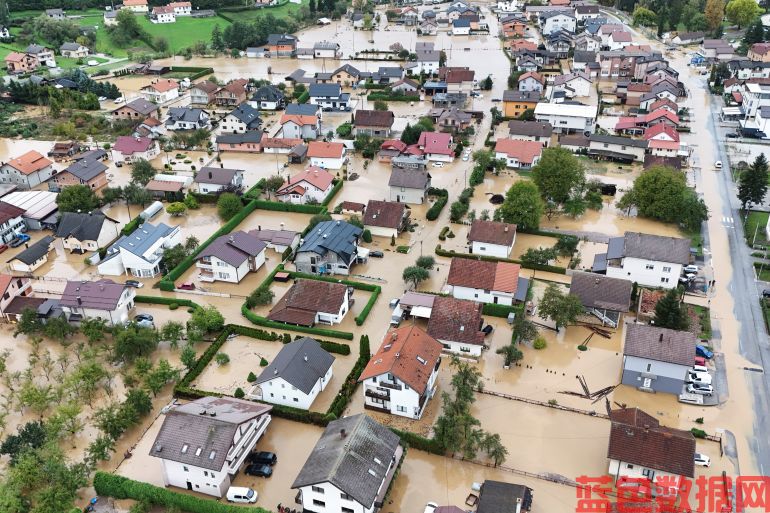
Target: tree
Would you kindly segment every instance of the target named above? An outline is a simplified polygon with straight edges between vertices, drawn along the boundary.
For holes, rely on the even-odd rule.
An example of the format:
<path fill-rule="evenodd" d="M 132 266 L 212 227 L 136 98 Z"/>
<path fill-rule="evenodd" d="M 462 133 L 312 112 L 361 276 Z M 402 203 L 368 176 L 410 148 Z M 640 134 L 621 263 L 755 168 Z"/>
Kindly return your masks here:
<path fill-rule="evenodd" d="M 70 324 L 63 316 L 48 319 L 47 321 L 43 326 L 43 334 L 50 339 L 55 340 L 63 344 L 77 331 L 77 328 Z"/>
<path fill-rule="evenodd" d="M 30 421 L 19 427 L 16 435 L 9 435 L 0 445 L 0 454 L 10 456 L 11 465 L 14 465 L 18 456 L 25 451 L 42 447 L 46 440 L 47 436 L 46 430 L 42 421 Z"/>
<path fill-rule="evenodd" d="M 583 313 L 584 308 L 577 296 L 563 293 L 558 285 L 549 282 L 538 305 L 538 310 L 541 316 L 550 319 L 555 323 L 557 331 L 562 327 L 575 322 L 578 316 Z"/>
<path fill-rule="evenodd" d="M 217 23 L 212 30 L 211 39 L 211 45 L 212 49 L 216 52 L 222 52 L 226 49 L 224 41 L 222 37 L 222 31 Z"/>
<path fill-rule="evenodd" d="M 167 321 L 162 327 L 160 334 L 161 339 L 169 342 L 171 347 L 173 348 L 177 347 L 179 340 L 183 337 L 184 327 L 182 323 L 175 321 Z"/>
<path fill-rule="evenodd" d="M 379 111 L 387 111 L 388 109 L 388 105 L 385 101 L 381 100 L 375 100 L 374 105 L 374 110 Z"/>
<path fill-rule="evenodd" d="M 174 202 L 167 205 L 166 209 L 165 209 L 167 213 L 173 217 L 178 216 L 184 215 L 186 211 L 187 207 L 183 202 Z"/>
<path fill-rule="evenodd" d="M 144 381 L 145 386 L 151 391 L 155 398 L 165 385 L 178 379 L 179 375 L 179 370 L 173 368 L 167 360 L 161 359 L 155 367 L 145 376 Z"/>
<path fill-rule="evenodd" d="M 46 429 L 48 436 L 57 438 L 72 437 L 82 431 L 84 427 L 84 423 L 79 417 L 82 411 L 81 406 L 74 401 L 70 401 L 57 407 L 55 411 L 48 420 L 46 424 Z"/>
<path fill-rule="evenodd" d="M 317 10 L 316 3 L 316 1 L 314 0 L 310 0 L 309 5 L 309 9 L 311 13 L 315 14 Z"/>
<path fill-rule="evenodd" d="M 193 252 L 199 247 L 199 240 L 195 236 L 191 235 L 185 239 L 184 245 L 184 249 L 188 252 L 188 254 Z"/>
<path fill-rule="evenodd" d="M 256 289 L 247 297 L 246 306 L 250 309 L 258 306 L 262 306 L 271 304 L 275 295 L 269 286 L 261 286 Z"/>
<path fill-rule="evenodd" d="M 89 343 L 92 344 L 104 340 L 106 331 L 107 331 L 106 322 L 102 319 L 94 317 L 82 319 L 80 326 L 81 331 L 87 338 Z"/>
<path fill-rule="evenodd" d="M 99 200 L 95 193 L 89 186 L 77 184 L 65 187 L 57 195 L 56 201 L 60 212 L 82 212 L 86 213 L 97 209 L 99 205 Z"/>
<path fill-rule="evenodd" d="M 199 207 L 199 203 L 197 199 L 193 195 L 188 193 L 184 198 L 184 202 L 185 206 L 189 209 L 198 209 Z"/>
<path fill-rule="evenodd" d="M 724 15 L 725 7 L 724 0 L 707 0 L 704 12 L 708 30 L 710 31 L 714 31 L 721 26 Z"/>
<path fill-rule="evenodd" d="M 504 366 L 509 367 L 513 364 L 523 359 L 523 352 L 516 347 L 515 343 L 511 342 L 511 343 L 505 346 L 499 348 L 496 353 L 504 356 Z"/>
<path fill-rule="evenodd" d="M 156 171 L 150 163 L 144 159 L 138 159 L 132 164 L 131 175 L 131 182 L 142 187 L 146 186 L 148 182 L 154 178 Z"/>
<path fill-rule="evenodd" d="M 687 314 L 687 306 L 680 303 L 680 296 L 678 288 L 672 288 L 667 291 L 666 295 L 659 300 L 655 307 L 655 326 L 677 330 L 687 330 L 689 324 L 689 320 Z"/>
<path fill-rule="evenodd" d="M 139 418 L 144 417 L 152 411 L 152 402 L 148 394 L 144 390 L 138 389 L 130 389 L 127 393 L 124 403 L 124 408 L 129 408 L 134 411 Z"/>
<path fill-rule="evenodd" d="M 78 397 L 84 400 L 91 405 L 96 392 L 100 390 L 109 376 L 109 374 L 102 364 L 92 357 L 82 360 L 67 378 L 67 386 L 72 389 Z"/>
<path fill-rule="evenodd" d="M 21 315 L 14 332 L 14 337 L 16 337 L 20 334 L 31 335 L 41 333 L 43 329 L 43 325 L 38 316 L 37 311 L 31 308 L 23 308 Z"/>
<path fill-rule="evenodd" d="M 519 315 L 515 316 L 512 326 L 511 342 L 525 342 L 530 341 L 536 337 L 538 333 L 536 325 L 527 319 L 525 315 Z"/>
<path fill-rule="evenodd" d="M 339 137 L 345 138 L 349 138 L 352 133 L 352 125 L 350 122 L 346 122 L 337 127 L 336 132 Z"/>
<path fill-rule="evenodd" d="M 763 152 L 758 156 L 750 167 L 739 175 L 738 198 L 741 201 L 742 209 L 746 210 L 748 205 L 763 203 L 768 187 L 768 162 Z"/>
<path fill-rule="evenodd" d="M 277 175 L 272 175 L 265 180 L 264 186 L 265 190 L 268 194 L 268 200 L 271 196 L 271 193 L 275 192 L 282 187 L 285 181 L 281 176 Z"/>
<path fill-rule="evenodd" d="M 114 337 L 114 356 L 116 360 L 131 362 L 141 356 L 146 356 L 156 349 L 158 344 L 158 336 L 156 331 L 150 328 L 140 327 L 133 323 L 127 326 L 116 326 L 113 333 Z"/>
<path fill-rule="evenodd" d="M 765 37 L 765 29 L 762 23 L 761 19 L 757 19 L 748 26 L 744 35 L 743 41 L 743 45 L 748 49 L 754 44 L 764 41 Z"/>
<path fill-rule="evenodd" d="M 540 220 L 544 212 L 544 203 L 537 185 L 529 181 L 517 181 L 507 191 L 504 202 L 495 212 L 495 219 L 508 223 L 515 224 L 522 230 L 535 230 L 539 228 Z"/>
<path fill-rule="evenodd" d="M 123 188 L 124 197 L 127 203 L 131 204 L 144 206 L 152 201 L 152 193 L 148 190 L 134 183 L 130 183 Z"/>
<path fill-rule="evenodd" d="M 479 88 L 482 90 L 488 91 L 492 89 L 493 85 L 493 80 L 491 76 L 492 75 L 487 75 L 487 77 L 482 80 L 479 84 Z"/>
<path fill-rule="evenodd" d="M 528 248 L 525 253 L 520 257 L 523 264 L 531 266 L 534 265 L 547 265 L 549 261 L 553 260 L 557 257 L 556 250 L 552 248 Z"/>
<path fill-rule="evenodd" d="M 243 207 L 240 199 L 234 193 L 224 193 L 219 196 L 217 203 L 217 211 L 220 218 L 224 221 L 228 221 L 234 217 Z"/>
<path fill-rule="evenodd" d="M 414 289 L 416 289 L 419 283 L 429 278 L 429 271 L 424 268 L 416 266 L 410 266 L 405 268 L 402 274 L 403 281 L 408 283 L 412 283 Z"/>
<path fill-rule="evenodd" d="M 428 270 L 432 270 L 435 266 L 436 262 L 434 257 L 429 255 L 424 255 L 426 256 L 421 256 L 417 258 L 415 266 Z"/>
<path fill-rule="evenodd" d="M 180 360 L 183 365 L 189 370 L 193 368 L 197 362 L 197 356 L 195 351 L 193 347 L 188 344 L 183 349 L 180 355 Z"/>
<path fill-rule="evenodd" d="M 95 466 L 100 461 L 106 461 L 110 459 L 111 454 L 115 448 L 115 440 L 109 436 L 102 434 L 97 437 L 88 447 L 86 451 L 86 461 L 88 461 L 90 465 Z"/>
<path fill-rule="evenodd" d="M 309 232 L 319 223 L 327 221 L 331 221 L 332 219 L 331 215 L 327 213 L 323 214 L 317 214 L 311 217 L 308 223 L 307 231 Z"/>
<path fill-rule="evenodd" d="M 731 23 L 737 25 L 739 28 L 747 25 L 759 17 L 759 15 L 763 12 L 762 9 L 755 0 L 730 0 L 726 7 L 725 11 L 728 19 Z"/>
<path fill-rule="evenodd" d="M 214 305 L 209 305 L 209 306 L 195 309 L 191 317 L 190 323 L 196 328 L 200 330 L 204 333 L 211 333 L 221 331 L 224 325 L 224 318 Z"/>
<path fill-rule="evenodd" d="M 163 264 L 166 269 L 172 269 L 178 266 L 190 253 L 180 244 L 175 244 L 177 245 L 163 249 L 162 260 Z"/>
<path fill-rule="evenodd" d="M 532 180 L 538 187 L 543 198 L 552 200 L 560 205 L 568 200 L 573 190 L 585 183 L 585 172 L 582 164 L 575 155 L 565 148 L 551 147 L 543 150 L 540 160 L 532 169 Z"/>

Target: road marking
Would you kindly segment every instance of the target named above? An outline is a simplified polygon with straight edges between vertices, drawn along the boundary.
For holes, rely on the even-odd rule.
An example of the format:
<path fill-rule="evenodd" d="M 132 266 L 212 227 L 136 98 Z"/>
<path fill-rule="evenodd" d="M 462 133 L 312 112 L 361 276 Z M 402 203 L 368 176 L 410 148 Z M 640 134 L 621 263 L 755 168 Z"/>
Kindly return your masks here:
<path fill-rule="evenodd" d="M 723 224 L 728 225 L 732 225 L 733 223 L 733 219 L 734 218 L 730 217 L 723 216 L 722 219 Z"/>

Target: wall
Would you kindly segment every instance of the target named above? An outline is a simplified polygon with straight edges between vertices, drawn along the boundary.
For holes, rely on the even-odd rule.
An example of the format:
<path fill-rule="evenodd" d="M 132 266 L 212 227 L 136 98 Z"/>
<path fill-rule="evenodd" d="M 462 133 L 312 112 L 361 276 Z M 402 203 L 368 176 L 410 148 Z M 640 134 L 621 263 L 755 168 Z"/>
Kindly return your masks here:
<path fill-rule="evenodd" d="M 333 373 L 333 366 L 331 366 L 325 375 L 318 380 L 311 391 L 306 394 L 288 383 L 284 379 L 279 377 L 263 383 L 260 385 L 262 392 L 262 400 L 269 403 L 282 405 L 305 410 L 309 410 L 314 401 L 319 393 L 325 389 L 332 377 Z"/>
<path fill-rule="evenodd" d="M 393 236 L 397 236 L 398 234 L 396 229 L 369 225 L 365 225 L 365 228 L 369 230 L 373 236 L 376 236 L 389 238 Z"/>
<path fill-rule="evenodd" d="M 316 316 L 316 323 L 331 324 L 340 324 L 348 312 L 349 306 L 349 291 L 346 291 L 343 300 L 343 302 L 337 312 L 318 312 Z M 334 305 L 329 305 L 330 310 Z"/>
<path fill-rule="evenodd" d="M 608 472 L 615 480 L 619 477 L 642 478 L 647 478 L 652 481 L 656 481 L 662 477 L 662 483 L 672 483 L 677 482 L 661 476 L 668 476 L 671 478 L 679 478 L 680 476 L 659 470 L 649 469 L 640 465 L 632 464 L 618 460 L 610 459 L 609 468 Z"/>
<path fill-rule="evenodd" d="M 332 169 L 337 170 L 342 168 L 345 158 L 343 153 L 343 157 L 339 158 L 328 158 L 310 157 L 310 164 L 313 166 L 317 166 L 326 169 Z"/>
<path fill-rule="evenodd" d="M 485 290 L 459 286 L 453 286 L 453 296 L 457 299 L 463 299 L 478 302 L 499 304 L 511 306 L 513 302 L 513 295 L 497 291 L 492 291 L 486 292 Z"/>
<path fill-rule="evenodd" d="M 423 204 L 425 192 L 422 190 L 403 187 L 390 186 L 390 201 L 396 201 L 409 204 Z"/>
<path fill-rule="evenodd" d="M 678 264 L 644 260 L 636 258 L 627 257 L 622 259 L 622 268 L 612 266 L 608 266 L 606 275 L 610 277 L 626 279 L 641 285 L 666 288 L 673 288 L 677 286 L 679 278 L 682 272 L 682 265 Z M 646 268 L 648 264 L 653 266 L 652 270 Z M 664 273 L 664 268 L 670 268 L 670 271 Z M 664 278 L 669 280 L 666 282 L 662 281 Z"/>
<path fill-rule="evenodd" d="M 444 350 L 460 355 L 477 357 L 481 356 L 482 346 L 480 345 L 469 344 L 439 339 L 439 341 L 445 346 Z"/>
<path fill-rule="evenodd" d="M 637 388 L 642 388 L 646 377 L 651 379 L 649 388 L 657 392 L 668 393 L 678 395 L 682 393 L 688 366 L 652 360 L 630 356 L 624 356 L 624 361 L 622 377 L 622 383 Z"/>
<path fill-rule="evenodd" d="M 189 465 L 185 465 L 180 463 L 168 460 L 162 460 L 162 466 L 165 486 L 173 486 L 184 489 L 188 489 L 187 483 L 189 482 L 193 490 L 202 493 L 218 497 L 223 497 L 226 493 L 230 486 L 230 478 L 227 472 L 222 471 L 216 472 Z"/>
<path fill-rule="evenodd" d="M 332 484 L 327 482 L 313 486 L 309 486 L 300 488 L 301 492 L 302 507 L 306 511 L 320 513 L 342 513 L 342 508 L 344 507 L 353 511 L 353 513 L 372 513 L 374 510 L 373 504 L 368 508 L 351 499 L 343 499 L 341 490 Z M 313 501 L 321 501 L 317 504 Z"/>
<path fill-rule="evenodd" d="M 480 255 L 486 255 L 501 258 L 508 258 L 512 248 L 500 245 L 487 243 L 481 243 L 473 240 L 470 253 Z M 514 244 L 515 242 L 515 236 L 514 238 Z"/>

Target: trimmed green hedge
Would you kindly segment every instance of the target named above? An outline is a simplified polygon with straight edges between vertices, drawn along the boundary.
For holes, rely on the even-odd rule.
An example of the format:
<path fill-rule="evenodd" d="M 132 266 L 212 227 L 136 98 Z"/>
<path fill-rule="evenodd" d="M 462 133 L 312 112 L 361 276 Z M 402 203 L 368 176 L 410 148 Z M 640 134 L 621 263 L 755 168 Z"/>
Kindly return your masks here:
<path fill-rule="evenodd" d="M 321 204 L 322 206 L 327 207 L 333 199 L 341 189 L 343 185 L 343 181 L 336 179 L 333 181 L 334 185 L 331 191 L 327 195 L 324 199 Z"/>
<path fill-rule="evenodd" d="M 122 235 L 128 236 L 132 234 L 144 220 L 139 215 L 126 224 L 121 231 Z"/>
<path fill-rule="evenodd" d="M 308 102 L 310 98 L 310 94 L 307 90 L 301 94 L 297 99 L 297 103 L 302 104 L 304 104 Z"/>
<path fill-rule="evenodd" d="M 520 229 L 520 228 L 516 230 L 520 233 L 523 233 L 527 234 L 544 236 L 556 238 L 559 238 L 565 235 L 560 233 L 535 229 L 536 230 Z"/>
<path fill-rule="evenodd" d="M 298 204 L 277 201 L 257 200 L 251 200 L 255 201 L 258 209 L 273 211 L 292 212 L 306 214 L 320 214 L 326 211 L 326 207 L 322 205 Z"/>
<path fill-rule="evenodd" d="M 188 78 L 191 82 L 196 80 L 204 76 L 214 73 L 214 69 L 209 67 L 209 68 L 194 67 L 186 66 L 171 66 L 168 71 L 172 73 L 183 72 L 196 72 Z"/>
<path fill-rule="evenodd" d="M 368 335 L 361 335 L 359 343 L 359 357 L 348 375 L 344 381 L 337 395 L 327 411 L 327 415 L 331 420 L 342 417 L 343 413 L 358 385 L 358 381 L 370 358 L 369 343 Z"/>
<path fill-rule="evenodd" d="M 136 303 L 156 304 L 165 305 L 178 304 L 176 305 L 197 309 L 195 310 L 201 309 L 201 306 L 194 302 L 188 299 L 172 298 L 167 297 L 151 296 L 138 295 L 134 297 Z"/>
<path fill-rule="evenodd" d="M 281 341 L 285 344 L 286 343 L 281 335 L 274 332 L 270 332 L 252 327 L 237 325 L 230 325 L 230 332 L 239 335 L 245 336 L 256 339 L 268 341 Z M 316 339 L 324 350 L 329 352 L 348 356 L 351 352 L 350 347 L 346 344 Z"/>
<path fill-rule="evenodd" d="M 320 281 L 345 284 L 359 290 L 363 290 L 373 292 L 381 290 L 381 286 L 377 285 L 343 279 L 304 273 L 293 271 L 286 271 L 291 277 L 295 279 L 299 278 Z"/>
<path fill-rule="evenodd" d="M 427 192 L 428 196 L 436 196 L 437 200 L 433 204 L 426 213 L 426 219 L 430 221 L 436 220 L 439 216 L 441 212 L 448 202 L 448 191 L 444 189 L 429 188 Z"/>
<path fill-rule="evenodd" d="M 244 305 L 241 308 L 242 315 L 254 324 L 261 326 L 290 331 L 295 331 L 299 332 L 349 340 L 353 340 L 353 333 L 314 327 L 297 326 L 280 322 L 273 321 L 258 315 L 251 311 Z"/>
<path fill-rule="evenodd" d="M 409 447 L 433 454 L 444 456 L 446 452 L 435 439 L 430 439 L 411 432 L 399 430 L 391 427 L 390 430 L 397 435 L 398 435 L 402 442 Z"/>
<path fill-rule="evenodd" d="M 199 203 L 204 204 L 216 204 L 220 196 L 212 194 L 200 193 L 192 191 L 187 192 L 198 200 Z"/>
<path fill-rule="evenodd" d="M 255 185 L 249 189 L 244 193 L 243 197 L 248 198 L 257 199 L 262 193 L 265 187 L 266 179 L 262 177 Z"/>
<path fill-rule="evenodd" d="M 400 95 L 395 95 L 377 92 L 377 93 L 372 92 L 366 98 L 370 101 L 376 101 L 380 100 L 385 101 L 408 102 L 413 101 L 419 101 L 421 96 L 417 95 L 408 95 L 404 94 Z"/>
<path fill-rule="evenodd" d="M 523 310 L 523 306 L 519 305 L 512 306 L 497 304 L 487 303 L 483 305 L 482 314 L 496 317 L 507 318 L 509 313 L 514 312 L 519 313 Z"/>
<path fill-rule="evenodd" d="M 119 499 L 133 499 L 139 501 L 147 501 L 154 505 L 169 507 L 176 507 L 183 511 L 190 513 L 242 513 L 246 510 L 243 507 L 215 501 L 173 491 L 166 488 L 162 488 L 146 483 L 136 481 L 114 474 L 97 471 L 94 477 L 93 483 L 96 493 L 101 496 L 107 496 Z M 271 513 L 262 507 L 249 507 L 248 511 L 256 513 Z"/>
<path fill-rule="evenodd" d="M 371 294 L 369 300 L 361 312 L 355 319 L 356 325 L 360 326 L 364 323 L 379 296 L 381 291 L 381 287 L 377 286 L 375 290 Z"/>
<path fill-rule="evenodd" d="M 452 251 L 443 250 L 440 245 L 437 245 L 435 249 L 435 253 L 440 256 L 449 257 L 455 257 L 494 262 L 502 262 L 515 263 L 520 265 L 524 268 L 556 273 L 557 274 L 566 274 L 566 268 L 556 266 L 535 264 L 526 264 L 519 260 L 504 258 L 500 258 L 486 255 L 482 255 L 463 253 Z"/>

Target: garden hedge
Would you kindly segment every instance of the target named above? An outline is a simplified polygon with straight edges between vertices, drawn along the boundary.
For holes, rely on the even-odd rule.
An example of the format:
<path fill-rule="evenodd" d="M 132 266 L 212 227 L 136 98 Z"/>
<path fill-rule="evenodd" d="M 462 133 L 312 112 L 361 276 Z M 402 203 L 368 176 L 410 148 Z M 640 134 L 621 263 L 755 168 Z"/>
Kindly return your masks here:
<path fill-rule="evenodd" d="M 193 196 L 199 203 L 204 204 L 216 204 L 220 196 L 212 194 L 201 193 L 190 191 L 189 194 Z"/>
<path fill-rule="evenodd" d="M 122 235 L 128 236 L 132 234 L 144 220 L 141 216 L 137 216 L 126 224 L 121 231 Z"/>
<path fill-rule="evenodd" d="M 341 189 L 343 185 L 343 180 L 334 179 L 333 182 L 333 187 L 331 191 L 327 195 L 324 199 L 321 204 L 322 206 L 327 207 L 333 199 Z"/>
<path fill-rule="evenodd" d="M 304 273 L 293 271 L 286 271 L 291 277 L 295 279 L 299 278 L 319 281 L 323 281 L 335 283 L 341 283 L 352 287 L 355 289 L 373 292 L 377 291 L 381 289 L 379 285 L 370 284 L 366 283 L 349 280 L 317 275 Z"/>
<path fill-rule="evenodd" d="M 369 300 L 359 315 L 355 319 L 356 325 L 360 326 L 364 323 L 379 296 L 381 291 L 381 287 L 377 286 L 375 290 L 371 294 Z"/>
<path fill-rule="evenodd" d="M 253 186 L 244 193 L 243 197 L 248 198 L 254 199 L 258 199 L 262 193 L 265 187 L 266 179 L 262 178 Z"/>
<path fill-rule="evenodd" d="M 367 96 L 367 100 L 372 101 L 380 101 L 378 100 L 387 101 L 405 102 L 416 101 L 420 101 L 420 95 L 405 95 L 407 94 L 397 95 L 388 94 L 377 92 L 372 92 Z"/>
<path fill-rule="evenodd" d="M 209 67 L 208 68 L 185 66 L 172 66 L 168 69 L 170 73 L 188 72 L 194 72 L 194 74 L 188 77 L 191 82 L 201 77 L 214 73 L 214 69 Z"/>
<path fill-rule="evenodd" d="M 131 499 L 139 501 L 146 501 L 154 505 L 177 508 L 188 513 L 242 513 L 247 510 L 240 506 L 215 501 L 173 491 L 166 488 L 162 488 L 146 483 L 136 481 L 114 474 L 97 471 L 94 477 L 93 484 L 97 495 L 112 497 L 118 499 Z M 256 513 L 271 513 L 262 507 L 253 506 L 248 508 L 248 511 Z"/>
<path fill-rule="evenodd" d="M 460 253 L 452 251 L 443 250 L 440 245 L 436 245 L 435 252 L 439 256 L 464 258 L 471 259 L 494 262 L 505 262 L 518 264 L 525 268 L 544 271 L 559 274 L 566 274 L 566 268 L 556 266 L 535 264 L 526 264 L 519 260 L 513 259 L 493 257 L 493 256 L 464 253 Z"/>
<path fill-rule="evenodd" d="M 426 195 L 432 196 L 436 196 L 437 200 L 433 204 L 426 213 L 426 219 L 430 221 L 436 220 L 439 216 L 441 212 L 448 202 L 448 191 L 444 189 L 429 188 Z"/>
<path fill-rule="evenodd" d="M 165 305 L 177 304 L 177 305 L 195 309 L 197 310 L 202 308 L 200 305 L 188 299 L 184 299 L 169 297 L 150 296 L 139 295 L 135 296 L 135 303 L 141 303 Z"/>
<path fill-rule="evenodd" d="M 359 357 L 348 375 L 343 382 L 339 392 L 330 406 L 327 412 L 328 417 L 340 418 L 342 415 L 358 385 L 358 381 L 370 358 L 369 347 L 369 340 L 367 335 L 361 335 L 359 343 Z"/>
<path fill-rule="evenodd" d="M 273 321 L 258 315 L 251 311 L 244 305 L 241 308 L 242 315 L 254 324 L 261 326 L 290 331 L 295 331 L 299 332 L 349 340 L 353 340 L 353 333 L 314 327 L 297 326 L 280 322 Z"/>
<path fill-rule="evenodd" d="M 523 306 L 519 305 L 511 306 L 491 303 L 487 303 L 483 305 L 482 314 L 496 317 L 507 318 L 509 313 L 514 312 L 518 314 L 523 310 Z"/>
<path fill-rule="evenodd" d="M 251 200 L 256 202 L 258 209 L 273 211 L 292 212 L 306 214 L 320 214 L 326 211 L 326 207 L 322 205 L 302 204 L 287 203 L 278 201 L 258 200 Z"/>
<path fill-rule="evenodd" d="M 402 443 L 414 449 L 438 455 L 444 456 L 446 452 L 435 439 L 430 439 L 408 431 L 404 431 L 391 427 L 390 430 L 401 438 Z"/>
<path fill-rule="evenodd" d="M 230 333 L 232 333 L 245 336 L 256 339 L 268 341 L 276 341 L 283 340 L 282 336 L 274 332 L 269 332 L 256 328 L 238 325 L 229 325 Z M 316 339 L 322 348 L 331 353 L 346 355 L 350 354 L 350 347 L 346 344 Z"/>

